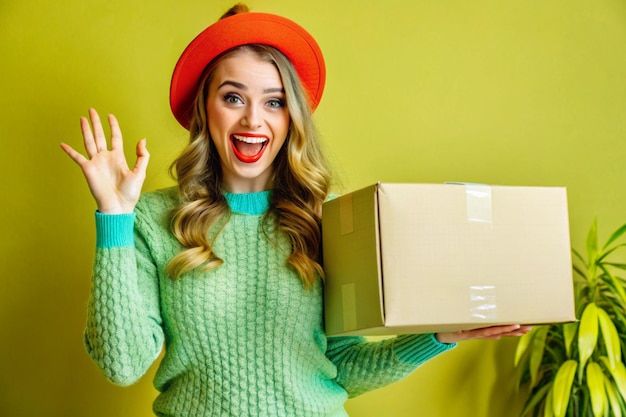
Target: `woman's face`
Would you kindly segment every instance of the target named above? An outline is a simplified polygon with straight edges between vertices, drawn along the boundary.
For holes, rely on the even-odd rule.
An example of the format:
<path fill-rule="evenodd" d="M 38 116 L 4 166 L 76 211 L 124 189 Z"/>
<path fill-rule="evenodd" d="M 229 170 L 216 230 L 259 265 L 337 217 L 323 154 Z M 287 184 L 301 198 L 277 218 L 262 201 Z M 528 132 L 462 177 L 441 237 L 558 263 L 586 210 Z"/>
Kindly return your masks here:
<path fill-rule="evenodd" d="M 219 154 L 225 187 L 227 191 L 235 193 L 255 192 L 268 189 L 274 160 L 286 139 L 288 133 L 290 118 L 286 105 L 283 84 L 277 68 L 271 63 L 263 61 L 252 52 L 243 51 L 222 60 L 216 67 L 210 84 L 206 106 L 209 132 Z"/>

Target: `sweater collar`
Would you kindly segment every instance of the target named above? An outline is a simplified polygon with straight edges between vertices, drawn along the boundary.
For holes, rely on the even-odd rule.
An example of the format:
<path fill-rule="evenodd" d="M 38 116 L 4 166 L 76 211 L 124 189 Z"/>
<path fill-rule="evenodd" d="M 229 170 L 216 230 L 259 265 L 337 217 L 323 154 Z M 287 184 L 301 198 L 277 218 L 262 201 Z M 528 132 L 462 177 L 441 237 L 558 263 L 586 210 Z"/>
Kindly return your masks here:
<path fill-rule="evenodd" d="M 269 190 L 264 191 L 247 193 L 233 193 L 225 192 L 224 195 L 232 212 L 254 215 L 259 215 L 264 213 L 269 209 L 271 196 L 271 191 Z"/>

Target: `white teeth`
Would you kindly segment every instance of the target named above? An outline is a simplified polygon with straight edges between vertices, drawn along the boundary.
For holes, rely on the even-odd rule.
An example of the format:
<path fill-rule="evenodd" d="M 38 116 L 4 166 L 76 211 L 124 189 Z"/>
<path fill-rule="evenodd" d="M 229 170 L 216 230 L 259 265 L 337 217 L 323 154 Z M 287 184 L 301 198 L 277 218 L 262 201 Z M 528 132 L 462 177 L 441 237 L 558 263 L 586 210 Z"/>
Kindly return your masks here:
<path fill-rule="evenodd" d="M 263 143 L 267 141 L 267 139 L 265 138 L 255 137 L 251 137 L 234 135 L 233 136 L 236 140 L 241 141 L 247 143 L 254 144 Z"/>

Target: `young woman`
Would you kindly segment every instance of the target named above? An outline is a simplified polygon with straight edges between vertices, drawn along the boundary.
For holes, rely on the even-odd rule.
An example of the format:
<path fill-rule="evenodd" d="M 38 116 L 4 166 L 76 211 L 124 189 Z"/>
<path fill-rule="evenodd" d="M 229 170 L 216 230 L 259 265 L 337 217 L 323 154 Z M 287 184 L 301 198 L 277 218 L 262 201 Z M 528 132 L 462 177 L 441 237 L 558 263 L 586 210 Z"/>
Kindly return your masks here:
<path fill-rule="evenodd" d="M 320 102 L 325 80 L 324 60 L 317 44 L 305 30 L 293 22 L 277 15 L 250 12 L 238 4 L 191 42 L 179 60 L 172 79 L 170 99 L 175 118 L 190 132 L 190 141 L 172 167 L 178 186 L 140 195 L 149 156 L 144 140 L 137 143 L 137 161 L 132 170 L 126 164 L 118 122 L 110 115 L 111 136 L 109 149 L 99 117 L 93 108 L 81 121 L 86 157 L 65 144 L 61 147 L 81 167 L 96 201 L 97 247 L 85 340 L 88 353 L 111 381 L 122 386 L 136 382 L 166 348 L 154 382 L 160 393 L 153 406 L 158 416 L 275 416 L 332 417 L 347 416 L 343 406 L 346 399 L 399 380 L 436 355 L 451 349 L 460 340 L 524 334 L 529 328 L 516 325 L 473 330 L 465 332 L 401 336 L 373 343 L 359 337 L 325 337 L 322 321 L 322 267 L 320 263 L 320 210 L 329 193 L 330 176 L 310 114 Z"/>

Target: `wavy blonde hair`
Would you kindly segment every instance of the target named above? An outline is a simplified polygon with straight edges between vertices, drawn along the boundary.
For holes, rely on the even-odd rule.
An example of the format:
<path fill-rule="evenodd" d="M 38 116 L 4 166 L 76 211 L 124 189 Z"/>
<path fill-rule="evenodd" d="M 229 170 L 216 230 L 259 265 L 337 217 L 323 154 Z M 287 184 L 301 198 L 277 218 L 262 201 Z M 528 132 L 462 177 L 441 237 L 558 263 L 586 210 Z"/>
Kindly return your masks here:
<path fill-rule="evenodd" d="M 167 271 L 171 277 L 178 278 L 188 271 L 199 267 L 205 270 L 216 268 L 224 262 L 213 252 L 212 244 L 230 217 L 230 210 L 223 194 L 223 180 L 219 157 L 209 133 L 206 106 L 209 88 L 216 68 L 224 58 L 243 53 L 254 53 L 264 61 L 273 63 L 278 70 L 283 83 L 290 120 L 289 132 L 285 142 L 273 163 L 272 188 L 270 207 L 263 220 L 265 227 L 273 222 L 280 232 L 287 236 L 291 245 L 291 252 L 286 262 L 297 272 L 306 286 L 312 285 L 318 277 L 323 277 L 323 270 L 320 263 L 321 235 L 320 225 L 322 205 L 328 195 L 330 184 L 330 171 L 321 149 L 318 133 L 313 122 L 308 97 L 290 61 L 278 49 L 265 45 L 250 44 L 233 48 L 213 60 L 207 67 L 201 80 L 190 121 L 190 142 L 170 168 L 171 174 L 178 182 L 180 203 L 171 213 L 171 231 L 185 248 L 168 262 Z"/>

